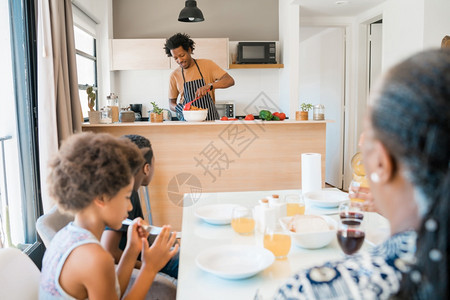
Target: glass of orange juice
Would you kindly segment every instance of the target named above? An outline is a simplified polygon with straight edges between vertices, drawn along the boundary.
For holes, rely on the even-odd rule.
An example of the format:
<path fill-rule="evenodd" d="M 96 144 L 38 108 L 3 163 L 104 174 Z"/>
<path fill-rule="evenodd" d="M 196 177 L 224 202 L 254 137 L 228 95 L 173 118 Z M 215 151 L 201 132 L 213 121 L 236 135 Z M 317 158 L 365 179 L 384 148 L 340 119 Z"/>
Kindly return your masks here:
<path fill-rule="evenodd" d="M 358 152 L 352 157 L 351 162 L 351 166 L 353 171 L 353 175 L 352 180 L 350 184 L 349 191 L 350 195 L 351 194 L 355 192 L 351 189 L 354 187 L 364 187 L 368 188 L 369 187 L 368 182 L 366 175 L 365 170 L 362 159 L 362 155 L 361 152 Z M 363 199 L 356 198 L 352 197 L 350 197 L 352 202 L 363 203 L 366 201 Z"/>
<path fill-rule="evenodd" d="M 282 229 L 278 224 L 277 226 L 268 226 L 265 228 L 263 242 L 264 247 L 273 253 L 276 259 L 283 260 L 281 259 L 286 259 L 291 247 L 291 238 L 289 234 L 286 230 Z"/>
<path fill-rule="evenodd" d="M 305 213 L 305 204 L 301 195 L 295 194 L 291 194 L 285 196 L 287 211 L 287 216 L 302 215 Z"/>
<path fill-rule="evenodd" d="M 253 233 L 255 226 L 255 222 L 252 213 L 252 211 L 248 208 L 244 206 L 237 206 L 233 208 L 232 212 L 232 216 L 231 225 L 234 231 L 240 234 L 244 235 L 248 235 Z"/>

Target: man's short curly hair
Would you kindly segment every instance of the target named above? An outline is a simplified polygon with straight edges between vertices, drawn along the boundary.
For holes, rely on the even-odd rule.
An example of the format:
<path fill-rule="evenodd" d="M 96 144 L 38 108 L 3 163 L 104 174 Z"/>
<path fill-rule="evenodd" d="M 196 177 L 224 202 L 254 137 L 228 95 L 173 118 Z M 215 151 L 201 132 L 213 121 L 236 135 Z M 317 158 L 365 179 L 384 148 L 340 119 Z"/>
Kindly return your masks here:
<path fill-rule="evenodd" d="M 154 155 L 153 152 L 152 148 L 151 143 L 147 138 L 140 135 L 132 134 L 128 135 L 124 135 L 120 138 L 126 138 L 133 142 L 136 146 L 137 145 L 143 155 L 146 162 L 150 165 L 152 164 L 152 160 Z"/>
<path fill-rule="evenodd" d="M 49 192 L 62 210 L 72 213 L 76 213 L 90 205 L 95 197 L 105 197 L 109 199 L 116 195 L 119 191 L 130 183 L 135 174 L 144 164 L 144 158 L 136 145 L 127 139 L 120 139 L 108 134 L 97 134 L 88 132 L 73 135 L 64 142 L 56 156 L 49 162 L 50 172 L 48 179 Z"/>
<path fill-rule="evenodd" d="M 190 36 L 184 33 L 178 33 L 174 35 L 167 39 L 164 48 L 166 53 L 168 57 L 172 57 L 171 50 L 175 49 L 181 46 L 185 51 L 189 51 L 189 47 L 191 50 L 193 54 L 195 47 L 194 48 L 195 43 L 190 37 Z"/>

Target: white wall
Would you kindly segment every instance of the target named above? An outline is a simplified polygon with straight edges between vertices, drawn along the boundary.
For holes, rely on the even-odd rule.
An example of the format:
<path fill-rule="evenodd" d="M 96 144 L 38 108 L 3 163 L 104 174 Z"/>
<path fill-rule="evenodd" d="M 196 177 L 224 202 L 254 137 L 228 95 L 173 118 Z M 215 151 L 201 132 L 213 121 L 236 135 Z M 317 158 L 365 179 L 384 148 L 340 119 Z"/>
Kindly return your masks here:
<path fill-rule="evenodd" d="M 286 112 L 290 119 L 295 119 L 295 112 L 298 108 L 299 90 L 298 84 L 299 78 L 299 65 L 300 19 L 300 6 L 294 1 L 279 1 L 279 34 L 281 49 L 281 59 L 285 66 L 285 68 L 281 70 L 279 78 L 280 86 L 280 106 L 284 112 Z"/>
<path fill-rule="evenodd" d="M 313 105 L 322 104 L 325 106 L 325 118 L 335 122 L 327 124 L 326 149 L 326 167 L 325 182 L 342 189 L 343 134 L 344 96 L 344 35 L 345 29 L 340 27 L 329 28 L 321 27 L 300 27 L 300 54 L 299 63 L 300 74 L 299 81 L 300 103 L 305 102 L 312 103 Z M 309 112 L 310 119 L 313 119 L 313 112 Z"/>
<path fill-rule="evenodd" d="M 402 60 L 415 53 L 422 50 L 424 45 L 424 0 L 397 0 L 395 1 L 386 1 L 384 5 L 383 16 L 383 53 L 382 70 L 386 71 L 390 67 Z"/>
<path fill-rule="evenodd" d="M 424 49 L 432 47 L 440 47 L 442 39 L 445 35 L 450 35 L 450 0 L 424 0 L 425 4 L 424 33 Z"/>

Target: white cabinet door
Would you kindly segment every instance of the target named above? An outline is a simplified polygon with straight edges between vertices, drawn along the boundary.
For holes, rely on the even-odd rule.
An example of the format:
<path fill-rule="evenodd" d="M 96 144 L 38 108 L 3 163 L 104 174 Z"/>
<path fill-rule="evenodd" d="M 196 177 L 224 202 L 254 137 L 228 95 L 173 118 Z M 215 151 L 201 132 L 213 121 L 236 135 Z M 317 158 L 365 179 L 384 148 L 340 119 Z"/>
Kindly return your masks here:
<path fill-rule="evenodd" d="M 170 69 L 170 63 L 171 59 L 166 55 L 164 49 L 165 39 L 114 39 L 110 41 L 111 63 L 111 70 L 129 70 L 160 69 Z"/>
<path fill-rule="evenodd" d="M 229 38 L 191 38 L 195 43 L 195 49 L 192 56 L 194 58 L 205 59 L 209 59 L 215 62 L 219 66 L 224 69 L 229 69 Z M 177 69 L 178 65 L 173 58 L 170 59 L 171 65 L 171 69 Z"/>

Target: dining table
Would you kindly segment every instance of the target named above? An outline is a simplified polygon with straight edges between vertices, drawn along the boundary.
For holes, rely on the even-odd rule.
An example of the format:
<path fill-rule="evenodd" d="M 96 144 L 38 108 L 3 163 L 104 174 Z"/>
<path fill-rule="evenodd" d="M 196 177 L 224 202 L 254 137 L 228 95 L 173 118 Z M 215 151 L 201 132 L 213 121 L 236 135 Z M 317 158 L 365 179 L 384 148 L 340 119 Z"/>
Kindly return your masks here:
<path fill-rule="evenodd" d="M 229 204 L 243 205 L 251 208 L 257 205 L 259 200 L 272 195 L 278 195 L 283 199 L 288 195 L 295 194 L 301 196 L 302 192 L 298 190 L 283 190 L 232 192 L 204 193 L 198 192 L 184 194 L 184 203 L 182 219 L 179 268 L 177 287 L 177 300 L 226 299 L 272 299 L 279 288 L 290 277 L 300 270 L 322 264 L 327 261 L 334 260 L 342 260 L 345 256 L 338 244 L 336 236 L 328 245 L 318 249 L 303 249 L 292 242 L 287 258 L 280 260 L 275 259 L 271 265 L 253 276 L 241 279 L 225 279 L 200 268 L 196 260 L 200 254 L 210 248 L 225 247 L 232 245 L 245 245 L 263 248 L 263 234 L 256 230 L 251 235 L 241 235 L 233 231 L 230 224 L 217 225 L 208 223 L 196 213 L 202 206 Z M 366 233 L 365 241 L 360 251 L 365 251 L 381 243 L 389 237 L 389 222 L 379 214 L 372 212 L 366 212 L 364 218 Z M 314 206 L 306 200 L 305 215 L 327 215 L 337 221 L 339 217 L 338 212 L 338 207 L 330 208 L 325 208 Z M 327 188 L 323 190 L 338 190 L 334 188 Z"/>

